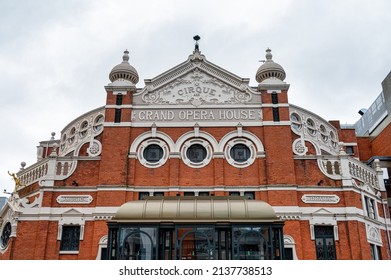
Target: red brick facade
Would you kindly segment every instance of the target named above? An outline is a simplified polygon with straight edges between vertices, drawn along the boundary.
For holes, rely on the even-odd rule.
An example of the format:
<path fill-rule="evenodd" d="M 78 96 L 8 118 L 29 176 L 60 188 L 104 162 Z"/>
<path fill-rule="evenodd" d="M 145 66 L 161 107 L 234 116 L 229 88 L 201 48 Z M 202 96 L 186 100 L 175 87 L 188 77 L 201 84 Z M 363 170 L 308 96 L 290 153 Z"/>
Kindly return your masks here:
<path fill-rule="evenodd" d="M 218 102 L 194 106 L 187 104 L 170 104 L 172 100 L 163 93 L 162 98 L 167 98 L 166 102 L 148 102 L 147 94 L 163 87 L 154 85 L 162 80 L 173 93 L 175 78 L 187 79 L 193 71 L 217 80 L 232 91 L 239 91 L 240 86 L 234 86 L 237 77 L 208 62 L 204 57 L 195 52 L 188 61 L 154 79 L 144 89 L 138 89 L 128 80 L 115 80 L 106 87 L 107 95 L 105 107 L 96 109 L 77 119 L 62 131 L 61 139 L 49 141 L 49 149 L 45 156 L 33 166 L 17 173 L 23 184 L 13 196 L 20 199 L 15 203 L 9 202 L 2 212 L 1 229 L 11 222 L 12 230 L 8 243 L 0 248 L 0 259 L 97 259 L 100 255 L 100 249 L 105 247 L 103 240 L 108 232 L 107 223 L 123 203 L 139 199 L 140 192 L 147 192 L 150 196 L 162 191 L 165 196 L 183 196 L 188 192 L 193 192 L 197 195 L 204 191 L 213 196 L 228 196 L 233 192 L 254 194 L 253 199 L 265 201 L 273 207 L 278 217 L 285 222 L 283 232 L 286 237 L 285 248 L 292 248 L 294 257 L 300 259 L 316 259 L 316 227 L 326 226 L 333 227 L 336 259 L 372 259 L 371 246 L 378 246 L 382 259 L 390 259 L 388 234 L 386 230 L 389 222 L 384 216 L 383 205 L 379 196 L 386 193 L 378 181 L 377 172 L 345 153 L 343 143 L 356 143 L 354 155 L 365 160 L 370 156 L 365 149 L 370 148 L 372 154 L 391 153 L 389 142 L 391 132 L 391 125 L 386 129 L 384 134 L 371 142 L 355 137 L 353 129 L 341 129 L 338 121 L 328 122 L 315 114 L 288 103 L 288 84 L 274 77 L 260 81 L 259 87 L 250 87 L 240 79 L 242 93 L 251 96 L 245 100 Z M 201 139 L 211 146 L 212 154 L 209 162 L 201 167 L 195 167 L 185 161 L 184 145 L 192 139 Z M 162 165 L 153 168 L 142 162 L 143 154 L 139 151 L 144 142 L 152 139 L 158 139 L 168 147 L 167 159 Z M 233 139 L 240 139 L 247 142 L 253 158 L 247 166 L 241 167 L 227 159 L 230 151 L 227 145 Z M 73 252 L 64 252 L 59 249 L 62 241 L 61 232 L 66 225 L 76 225 L 81 227 L 79 249 Z M 181 121 L 161 119 L 145 120 L 148 113 L 142 110 L 172 110 L 173 114 L 190 113 L 200 121 L 188 118 Z M 241 119 L 218 122 L 218 114 L 227 114 L 230 109 L 233 113 L 242 112 Z M 371 218 L 364 202 L 366 196 L 372 199 L 376 210 Z M 299 119 L 295 129 L 292 114 L 296 114 Z M 83 122 L 88 122 L 88 131 L 83 135 Z M 181 72 L 174 72 L 181 67 L 191 69 Z M 367 147 L 359 152 L 356 144 Z M 123 101 L 117 104 L 119 92 Z M 207 66 L 198 68 L 194 62 Z M 104 116 L 104 123 L 100 122 L 99 116 Z M 273 99 L 272 94 L 276 94 L 278 100 Z"/>

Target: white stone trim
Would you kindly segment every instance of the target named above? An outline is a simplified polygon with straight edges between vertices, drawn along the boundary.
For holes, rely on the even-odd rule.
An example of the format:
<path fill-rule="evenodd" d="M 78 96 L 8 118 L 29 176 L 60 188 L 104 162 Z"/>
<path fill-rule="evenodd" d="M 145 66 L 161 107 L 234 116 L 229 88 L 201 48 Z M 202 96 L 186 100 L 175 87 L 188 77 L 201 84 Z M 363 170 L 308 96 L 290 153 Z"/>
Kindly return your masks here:
<path fill-rule="evenodd" d="M 61 195 L 57 197 L 56 201 L 60 204 L 90 204 L 93 200 L 92 196 L 90 195 Z"/>
<path fill-rule="evenodd" d="M 283 236 L 284 240 L 284 248 L 291 248 L 292 250 L 293 260 L 298 260 L 297 254 L 296 251 L 296 244 L 293 238 L 289 235 L 285 235 Z"/>
<path fill-rule="evenodd" d="M 59 251 L 60 256 L 61 255 L 66 254 L 71 255 L 75 255 L 79 254 L 79 250 L 77 251 Z"/>
<path fill-rule="evenodd" d="M 223 110 L 225 109 L 229 110 L 236 109 L 259 109 L 261 108 L 263 103 L 259 102 L 253 102 L 255 103 L 237 104 L 222 104 L 224 105 L 218 104 L 203 104 L 202 106 L 198 107 L 194 107 L 194 105 L 182 104 L 181 105 L 175 108 L 183 110 L 190 109 L 200 108 L 201 109 L 219 109 Z M 133 109 L 142 110 L 151 110 L 155 109 L 160 110 L 169 109 L 173 109 L 173 105 L 159 104 L 160 105 L 150 104 L 133 104 Z"/>
<path fill-rule="evenodd" d="M 211 160 L 213 155 L 213 150 L 211 144 L 207 141 L 201 138 L 195 138 L 187 141 L 183 144 L 180 151 L 183 162 L 188 166 L 194 168 L 201 168 L 207 166 Z M 203 146 L 206 150 L 206 155 L 205 159 L 200 162 L 192 162 L 187 156 L 187 152 L 190 147 L 196 144 L 198 144 Z"/>
<path fill-rule="evenodd" d="M 363 210 L 355 207 L 310 207 L 288 206 L 272 206 L 277 216 L 284 220 L 292 220 L 311 221 L 312 224 L 326 224 L 335 225 L 339 222 L 356 221 L 366 224 L 371 224 L 382 230 L 387 230 L 384 218 L 378 219 L 377 223 L 370 222 L 364 215 Z M 88 207 L 72 208 L 54 207 L 30 208 L 22 209 L 23 211 L 17 218 L 18 221 L 37 221 L 42 220 L 57 221 L 63 224 L 82 224 L 86 221 L 102 220 L 110 220 L 118 210 L 119 207 Z M 217 190 L 212 188 L 184 189 L 176 189 L 172 188 L 171 191 L 192 191 L 196 193 L 202 191 L 212 191 Z M 148 192 L 161 191 L 167 191 L 168 190 L 153 188 L 147 188 L 142 191 Z M 242 191 L 240 188 L 233 188 L 229 190 L 226 188 L 222 188 L 218 191 Z M 387 219 L 387 223 L 390 224 L 390 219 Z M 243 191 L 252 191 L 250 189 Z"/>
<path fill-rule="evenodd" d="M 365 224 L 366 228 L 366 232 L 367 240 L 370 244 L 371 243 L 381 246 L 383 245 L 381 233 L 379 227 L 373 224 L 367 223 Z"/>
<path fill-rule="evenodd" d="M 308 151 L 308 149 L 305 145 L 305 141 L 301 138 L 297 138 L 292 144 L 292 149 L 295 155 L 302 156 L 306 155 Z"/>
<path fill-rule="evenodd" d="M 115 95 L 127 95 L 127 90 L 113 90 L 112 94 Z"/>
<path fill-rule="evenodd" d="M 152 129 L 149 131 L 145 132 L 141 134 L 133 141 L 129 151 L 129 157 L 132 158 L 137 158 L 139 147 L 141 144 L 151 138 L 156 139 L 160 139 L 164 141 L 167 144 L 169 152 L 172 152 L 175 148 L 175 144 L 171 137 L 168 135 L 160 131 L 156 130 L 154 133 Z"/>
<path fill-rule="evenodd" d="M 240 168 L 244 168 L 249 166 L 253 164 L 257 156 L 257 151 L 254 144 L 250 141 L 244 138 L 235 138 L 231 140 L 225 145 L 224 154 L 226 159 L 229 164 L 235 167 Z M 246 161 L 242 162 L 238 162 L 234 160 L 231 156 L 231 149 L 238 144 L 242 144 L 246 146 L 250 151 L 250 156 Z"/>
<path fill-rule="evenodd" d="M 263 126 L 290 126 L 291 124 L 291 122 L 289 121 L 280 121 L 276 122 L 272 121 L 263 121 Z"/>
<path fill-rule="evenodd" d="M 100 155 L 102 151 L 102 146 L 101 142 L 95 139 L 91 141 L 90 140 L 90 144 L 87 150 L 88 155 L 91 157 L 96 157 Z"/>
<path fill-rule="evenodd" d="M 338 227 L 336 218 L 333 215 L 333 213 L 328 211 L 324 209 L 321 209 L 314 213 L 313 212 L 311 219 L 309 220 L 310 226 L 310 232 L 311 240 L 315 240 L 315 236 L 314 227 L 319 225 L 320 226 L 333 226 L 334 238 L 335 241 L 339 240 Z"/>
<path fill-rule="evenodd" d="M 262 106 L 262 108 L 268 108 L 283 107 L 281 108 L 285 107 L 289 107 L 290 105 L 287 103 L 279 103 L 275 104 L 271 103 L 263 103 Z"/>
<path fill-rule="evenodd" d="M 194 126 L 196 122 L 161 122 L 157 121 L 155 122 L 158 127 L 194 127 Z M 199 121 L 197 122 L 200 127 L 232 127 L 232 122 L 221 122 L 215 121 L 211 122 Z M 256 122 L 251 122 L 241 121 L 241 122 L 243 126 L 252 127 L 260 127 L 265 125 L 262 121 Z M 153 122 L 139 122 L 135 123 L 131 123 L 125 126 L 140 127 L 150 127 L 152 123 Z M 271 123 L 266 125 L 280 125 L 282 124 L 271 122 L 269 122 Z M 119 125 L 106 125 L 109 126 L 121 126 Z M 285 123 L 284 125 L 289 125 L 289 123 Z"/>
<path fill-rule="evenodd" d="M 327 121 L 319 116 L 305 109 L 292 104 L 290 104 L 289 110 L 290 118 L 292 114 L 296 114 L 299 118 L 299 122 L 291 122 L 291 130 L 297 135 L 305 141 L 311 142 L 315 147 L 318 155 L 320 155 L 322 150 L 326 151 L 332 155 L 338 155 L 338 134 L 337 129 L 333 126 Z M 307 119 L 311 119 L 315 125 L 310 129 L 315 130 L 313 134 L 309 133 Z M 293 127 L 297 124 L 302 126 L 298 130 Z M 334 135 L 335 139 L 331 139 L 330 133 Z M 321 127 L 325 130 L 322 133 Z M 324 137 L 328 137 L 326 141 Z"/>
<path fill-rule="evenodd" d="M 101 260 L 101 252 L 103 248 L 107 248 L 108 238 L 107 234 L 106 236 L 105 234 L 104 237 L 103 235 L 99 241 L 98 246 L 98 250 L 96 260 Z"/>
<path fill-rule="evenodd" d="M 133 105 L 129 104 L 125 104 L 121 105 L 105 105 L 105 108 L 108 109 L 132 109 L 133 107 Z"/>
<path fill-rule="evenodd" d="M 117 123 L 113 122 L 104 122 L 104 127 L 130 127 L 132 126 L 132 122 L 121 122 Z M 150 126 L 150 122 L 149 125 L 147 126 Z"/>
<path fill-rule="evenodd" d="M 354 142 L 342 142 L 340 143 L 344 146 L 358 146 L 358 144 Z"/>
<path fill-rule="evenodd" d="M 97 120 L 102 117 L 105 117 L 104 107 L 100 107 L 84 114 L 79 117 L 67 125 L 61 132 L 60 142 L 59 147 L 59 156 L 63 156 L 68 154 L 72 151 L 77 156 L 76 150 L 79 150 L 81 146 L 87 142 L 92 141 L 96 136 L 100 135 L 103 131 L 103 122 L 97 124 Z M 96 131 L 95 127 L 98 125 L 100 129 Z M 88 125 L 85 127 L 81 127 L 85 123 Z"/>
<path fill-rule="evenodd" d="M 264 156 L 265 153 L 263 144 L 262 142 L 257 136 L 250 132 L 242 129 L 240 131 L 239 126 L 236 131 L 232 131 L 224 135 L 221 139 L 218 145 L 217 152 L 224 152 L 227 143 L 237 137 L 246 138 L 250 140 L 255 146 L 256 147 L 257 157 L 260 156 Z"/>
<path fill-rule="evenodd" d="M 61 240 L 62 236 L 63 225 L 64 226 L 68 226 L 72 225 L 72 226 L 76 225 L 80 226 L 80 235 L 79 240 L 83 240 L 84 238 L 84 228 L 85 224 L 84 213 L 81 211 L 71 208 L 71 209 L 67 211 L 62 213 L 62 217 L 59 219 L 58 224 L 58 231 L 57 240 Z"/>
<path fill-rule="evenodd" d="M 42 203 L 43 196 L 43 192 L 42 189 L 31 194 L 26 197 L 25 197 L 20 200 L 21 202 L 21 206 L 25 208 L 40 207 L 41 207 Z M 37 195 L 39 196 L 35 197 L 34 201 L 30 203 L 28 202 L 28 198 L 31 197 L 35 196 Z"/>
<path fill-rule="evenodd" d="M 331 204 L 337 204 L 340 200 L 340 198 L 336 195 L 332 195 L 314 194 L 306 194 L 302 196 L 301 199 L 304 203 L 312 203 Z"/>
<path fill-rule="evenodd" d="M 168 146 L 165 141 L 160 140 L 162 139 L 155 138 L 151 138 L 153 139 L 148 139 L 144 141 L 139 145 L 137 153 L 137 156 L 141 164 L 146 167 L 151 168 L 157 168 L 165 164 L 169 156 L 170 151 Z M 163 155 L 161 159 L 157 162 L 148 162 L 144 157 L 144 152 L 146 148 L 150 145 L 154 145 L 152 144 L 157 145 L 162 148 L 163 152 Z"/>
<path fill-rule="evenodd" d="M 205 140 L 209 142 L 209 144 L 211 147 L 211 154 L 216 151 L 220 151 L 218 149 L 218 143 L 216 139 L 210 134 L 204 131 L 201 130 L 197 133 L 199 133 L 198 139 L 203 141 L 200 141 L 201 146 L 202 145 L 206 145 Z M 174 148 L 173 152 L 180 152 L 182 156 L 182 158 L 184 158 L 182 153 L 183 151 L 183 147 L 184 143 L 190 140 L 195 137 L 195 132 L 194 130 L 186 133 L 180 136 L 176 142 Z M 194 141 L 192 144 L 195 143 Z M 201 144 L 201 143 L 205 143 L 204 144 Z"/>

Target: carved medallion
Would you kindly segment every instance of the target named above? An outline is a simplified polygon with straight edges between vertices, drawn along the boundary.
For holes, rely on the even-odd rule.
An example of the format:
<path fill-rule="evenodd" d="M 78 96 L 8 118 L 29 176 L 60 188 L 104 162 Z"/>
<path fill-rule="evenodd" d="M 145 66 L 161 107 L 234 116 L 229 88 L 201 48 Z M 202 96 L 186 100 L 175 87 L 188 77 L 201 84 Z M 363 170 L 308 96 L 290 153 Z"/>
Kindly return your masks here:
<path fill-rule="evenodd" d="M 380 232 L 380 229 L 374 225 L 370 224 L 366 224 L 367 240 L 381 245 L 382 244 L 382 240 Z"/>

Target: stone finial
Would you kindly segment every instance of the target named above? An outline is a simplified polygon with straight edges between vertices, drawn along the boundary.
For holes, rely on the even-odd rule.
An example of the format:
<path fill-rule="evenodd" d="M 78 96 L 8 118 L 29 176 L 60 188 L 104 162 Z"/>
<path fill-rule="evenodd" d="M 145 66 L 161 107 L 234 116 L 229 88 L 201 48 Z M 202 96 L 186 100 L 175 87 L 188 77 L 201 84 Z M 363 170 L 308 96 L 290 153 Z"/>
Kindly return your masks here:
<path fill-rule="evenodd" d="M 57 157 L 58 153 L 57 155 L 57 150 L 59 146 L 57 143 L 54 143 L 52 147 L 52 151 L 50 155 L 50 157 Z"/>
<path fill-rule="evenodd" d="M 129 60 L 129 51 L 126 49 L 124 52 L 123 58 L 123 62 L 128 62 Z"/>
<path fill-rule="evenodd" d="M 122 57 L 123 61 L 112 69 L 109 75 L 109 78 L 111 82 L 113 82 L 119 79 L 122 79 L 127 80 L 135 84 L 139 81 L 139 77 L 137 72 L 135 68 L 129 64 L 129 51 L 125 50 L 123 55 Z"/>
<path fill-rule="evenodd" d="M 22 161 L 20 164 L 21 166 L 20 170 L 24 170 L 25 166 L 26 166 L 26 162 Z"/>
<path fill-rule="evenodd" d="M 380 172 L 383 173 L 383 171 L 380 166 L 380 161 L 379 159 L 375 159 L 374 162 L 374 170 L 375 168 L 376 172 Z"/>
<path fill-rule="evenodd" d="M 272 56 L 271 49 L 269 48 L 266 49 L 266 53 L 265 57 L 267 60 L 268 61 L 272 61 Z"/>
<path fill-rule="evenodd" d="M 199 46 L 198 41 L 202 38 L 198 35 L 196 35 L 192 38 L 196 41 L 195 45 L 195 49 L 194 52 L 200 52 L 199 50 Z"/>
<path fill-rule="evenodd" d="M 347 155 L 347 153 L 345 151 L 344 147 L 343 142 L 339 142 L 338 144 L 339 148 L 339 155 Z"/>
<path fill-rule="evenodd" d="M 51 139 L 49 140 L 55 140 L 55 137 L 56 133 L 55 132 L 51 132 Z"/>
<path fill-rule="evenodd" d="M 263 64 L 258 68 L 256 75 L 256 79 L 258 83 L 260 83 L 268 79 L 277 79 L 281 81 L 284 81 L 286 74 L 282 66 L 272 60 L 273 55 L 272 57 L 271 49 L 267 47 L 266 51 L 266 55 L 265 56 L 266 60 L 262 60 Z"/>

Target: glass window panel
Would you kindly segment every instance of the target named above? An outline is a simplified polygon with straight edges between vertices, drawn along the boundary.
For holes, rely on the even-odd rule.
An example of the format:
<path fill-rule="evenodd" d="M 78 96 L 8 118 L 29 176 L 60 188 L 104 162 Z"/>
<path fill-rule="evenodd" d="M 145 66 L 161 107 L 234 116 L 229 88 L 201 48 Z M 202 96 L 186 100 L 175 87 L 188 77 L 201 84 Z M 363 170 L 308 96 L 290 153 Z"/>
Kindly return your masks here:
<path fill-rule="evenodd" d="M 159 145 L 153 144 L 145 148 L 143 154 L 145 160 L 152 163 L 160 161 L 163 157 L 163 150 Z"/>
<path fill-rule="evenodd" d="M 120 235 L 120 249 L 119 247 L 120 255 L 120 259 L 125 260 L 151 260 L 156 259 L 156 250 L 157 230 L 156 228 L 146 227 L 125 227 L 121 228 Z"/>
<path fill-rule="evenodd" d="M 287 260 L 293 260 L 293 248 L 284 248 L 284 259 Z"/>
<path fill-rule="evenodd" d="M 60 251 L 78 251 L 79 249 L 80 235 L 80 226 L 63 226 L 62 230 L 62 234 L 60 247 Z"/>
<path fill-rule="evenodd" d="M 237 144 L 233 146 L 230 151 L 230 155 L 234 161 L 235 160 L 237 162 L 243 162 L 247 161 L 250 157 L 251 156 L 251 152 L 249 148 L 246 145 L 242 144 Z"/>
<path fill-rule="evenodd" d="M 269 248 L 270 244 L 269 235 L 269 226 L 261 227 L 241 227 L 233 226 L 233 237 L 234 255 L 234 259 L 245 260 L 263 260 L 271 258 Z"/>
<path fill-rule="evenodd" d="M 204 227 L 186 228 L 178 227 L 176 230 L 176 234 L 179 245 L 177 249 L 178 259 L 187 260 L 206 260 L 215 259 L 215 232 L 214 227 Z"/>
<path fill-rule="evenodd" d="M 204 146 L 203 146 L 199 144 L 193 144 L 195 145 L 191 145 L 187 150 L 186 155 L 189 160 L 194 163 L 199 163 L 201 162 L 206 158 L 207 152 Z"/>
<path fill-rule="evenodd" d="M 1 237 L 0 240 L 0 247 L 2 248 L 6 248 L 8 245 L 9 240 L 11 233 L 11 223 L 8 222 L 4 227 L 2 231 Z"/>
<path fill-rule="evenodd" d="M 332 226 L 315 226 L 314 230 L 315 232 L 315 237 L 316 255 L 318 260 L 335 260 L 336 258 L 336 254 L 334 236 L 334 227 Z"/>

